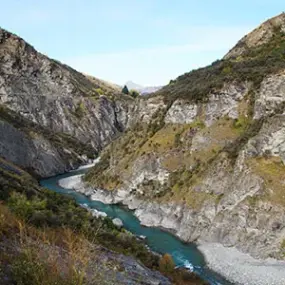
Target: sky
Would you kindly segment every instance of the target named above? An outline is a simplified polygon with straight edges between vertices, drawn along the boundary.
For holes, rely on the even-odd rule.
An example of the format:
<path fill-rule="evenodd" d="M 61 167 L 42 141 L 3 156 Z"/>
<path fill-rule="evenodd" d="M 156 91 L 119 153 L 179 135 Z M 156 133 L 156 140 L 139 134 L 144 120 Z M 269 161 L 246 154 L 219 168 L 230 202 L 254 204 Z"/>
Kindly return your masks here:
<path fill-rule="evenodd" d="M 243 36 L 267 19 L 279 14 L 285 10 L 284 0 L 149 0 L 51 0 L 0 0 L 1 14 L 0 26 L 22 37 L 39 51 L 47 55 L 71 66 L 77 70 L 114 83 L 123 84 L 129 80 L 147 86 L 165 85 L 172 79 L 195 68 L 205 66 L 222 57 Z"/>

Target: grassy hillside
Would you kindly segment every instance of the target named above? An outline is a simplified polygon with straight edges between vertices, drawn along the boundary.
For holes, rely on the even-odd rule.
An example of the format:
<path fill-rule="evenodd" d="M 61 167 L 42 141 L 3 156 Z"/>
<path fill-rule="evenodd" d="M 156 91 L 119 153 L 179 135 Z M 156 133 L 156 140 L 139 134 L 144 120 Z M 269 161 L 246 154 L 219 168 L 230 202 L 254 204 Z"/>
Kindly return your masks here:
<path fill-rule="evenodd" d="M 285 68 L 285 35 L 279 27 L 275 27 L 275 32 L 271 39 L 266 43 L 262 45 L 248 49 L 241 55 L 235 58 L 224 59 L 216 61 L 209 66 L 186 73 L 173 80 L 166 86 L 153 95 L 163 95 L 166 102 L 172 102 L 179 97 L 187 100 L 196 102 L 201 101 L 207 101 L 207 97 L 209 93 L 217 91 L 227 82 L 242 82 L 249 81 L 254 83 L 255 88 L 258 88 L 263 78 L 269 74 L 276 73 Z"/>
<path fill-rule="evenodd" d="M 138 241 L 135 237 L 123 229 L 117 229 L 108 218 L 104 219 L 96 219 L 86 210 L 78 206 L 72 199 L 39 187 L 36 181 L 28 173 L 0 158 L 0 246 L 1 250 L 0 259 L 0 284 L 9 284 L 37 285 L 74 284 L 118 284 L 115 277 L 118 271 L 122 272 L 126 269 L 120 263 L 120 258 L 114 254 L 111 260 L 106 263 L 102 263 L 102 259 L 106 259 L 110 254 L 106 248 L 115 252 L 132 256 L 140 261 L 148 267 L 154 270 L 160 269 L 173 280 L 173 284 L 205 284 L 198 277 L 180 270 L 165 272 L 159 266 L 160 258 L 147 250 L 143 243 Z"/>

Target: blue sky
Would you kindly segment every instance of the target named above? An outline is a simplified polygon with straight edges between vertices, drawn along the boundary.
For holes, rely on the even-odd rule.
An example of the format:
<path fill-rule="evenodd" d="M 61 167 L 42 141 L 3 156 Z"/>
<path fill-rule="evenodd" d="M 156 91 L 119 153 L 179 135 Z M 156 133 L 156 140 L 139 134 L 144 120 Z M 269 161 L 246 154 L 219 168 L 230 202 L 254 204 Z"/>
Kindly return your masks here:
<path fill-rule="evenodd" d="M 1 14 L 0 26 L 19 35 L 34 46 L 37 50 L 47 55 L 70 65 L 78 70 L 115 83 L 122 84 L 129 80 L 144 85 L 158 85 L 167 84 L 170 80 L 194 68 L 204 66 L 223 56 L 244 34 L 250 31 L 265 20 L 280 13 L 285 10 L 284 0 L 187 0 L 61 0 L 0 0 Z"/>

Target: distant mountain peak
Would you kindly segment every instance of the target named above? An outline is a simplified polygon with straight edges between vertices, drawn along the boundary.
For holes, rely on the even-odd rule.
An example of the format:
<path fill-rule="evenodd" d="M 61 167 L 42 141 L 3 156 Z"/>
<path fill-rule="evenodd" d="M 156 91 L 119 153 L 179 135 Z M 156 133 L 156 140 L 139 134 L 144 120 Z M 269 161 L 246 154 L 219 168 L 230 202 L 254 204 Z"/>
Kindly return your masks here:
<path fill-rule="evenodd" d="M 133 89 L 138 91 L 138 90 L 143 88 L 145 87 L 141 85 L 134 82 L 130 80 L 126 82 L 125 85 L 127 86 L 129 90 Z"/>
<path fill-rule="evenodd" d="M 143 86 L 139 84 L 132 82 L 134 81 L 128 80 L 125 85 L 127 86 L 129 90 L 135 90 L 139 92 L 142 95 L 153 93 L 157 91 L 163 87 L 161 86 Z"/>

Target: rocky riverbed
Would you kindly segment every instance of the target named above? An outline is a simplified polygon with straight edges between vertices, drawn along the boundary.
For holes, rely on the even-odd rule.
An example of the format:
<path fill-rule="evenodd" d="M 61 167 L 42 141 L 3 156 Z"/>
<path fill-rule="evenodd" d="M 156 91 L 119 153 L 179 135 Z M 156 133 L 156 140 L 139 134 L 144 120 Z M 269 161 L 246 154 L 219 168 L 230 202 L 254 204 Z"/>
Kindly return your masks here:
<path fill-rule="evenodd" d="M 265 285 L 281 285 L 285 284 L 285 262 L 269 258 L 264 260 L 254 259 L 248 254 L 243 253 L 232 247 L 227 248 L 219 244 L 203 244 L 198 247 L 205 257 L 209 267 L 224 276 L 235 284 Z"/>

